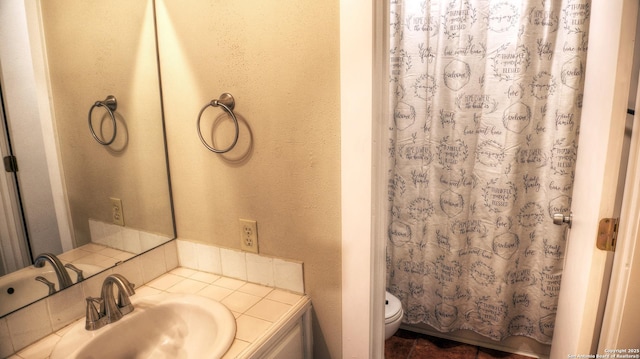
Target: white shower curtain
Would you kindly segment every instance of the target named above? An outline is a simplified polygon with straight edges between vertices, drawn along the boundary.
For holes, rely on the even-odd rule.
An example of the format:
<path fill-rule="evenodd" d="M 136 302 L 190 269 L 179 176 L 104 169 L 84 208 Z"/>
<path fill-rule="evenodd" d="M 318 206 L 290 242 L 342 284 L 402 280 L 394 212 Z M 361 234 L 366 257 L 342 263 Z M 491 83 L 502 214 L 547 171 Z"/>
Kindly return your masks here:
<path fill-rule="evenodd" d="M 517 335 L 527 336 L 543 343 L 551 343 L 565 251 L 565 227 L 553 225 L 553 213 L 570 214 L 570 209 L 584 77 L 590 5 L 589 0 L 390 0 L 390 86 L 392 115 L 389 120 L 389 218 L 387 256 L 387 288 L 399 298 L 405 309 L 404 323 L 426 323 L 443 332 L 468 329 L 495 340 Z"/>

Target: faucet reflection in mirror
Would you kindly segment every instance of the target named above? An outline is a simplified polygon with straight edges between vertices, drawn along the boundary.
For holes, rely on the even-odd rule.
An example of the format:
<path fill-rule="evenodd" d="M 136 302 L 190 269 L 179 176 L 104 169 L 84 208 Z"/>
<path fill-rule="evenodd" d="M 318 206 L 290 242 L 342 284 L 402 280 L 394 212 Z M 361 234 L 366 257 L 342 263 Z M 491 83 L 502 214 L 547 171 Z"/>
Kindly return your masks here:
<path fill-rule="evenodd" d="M 72 264 L 70 263 L 68 263 L 64 265 L 64 267 L 69 269 L 76 273 L 77 277 L 76 278 L 76 283 L 80 282 L 84 280 L 84 275 L 83 271 Z"/>
<path fill-rule="evenodd" d="M 68 287 L 104 270 L 108 267 L 108 262 L 96 260 L 100 258 L 107 259 L 112 262 L 122 261 L 125 257 L 118 257 L 116 253 L 122 254 L 126 252 L 109 249 L 101 245 L 90 244 L 58 256 L 48 253 L 44 253 L 38 256 L 37 264 L 21 269 L 8 275 L 0 277 L 0 318 L 22 307 Z M 98 254 L 98 252 L 112 255 L 116 257 L 108 257 Z M 133 254 L 126 253 L 129 258 Z"/>
<path fill-rule="evenodd" d="M 65 289 L 66 288 L 73 284 L 70 277 L 61 261 L 54 255 L 50 253 L 43 253 L 38 256 L 35 261 L 34 267 L 39 268 L 44 267 L 47 262 L 51 264 L 58 280 L 59 290 Z"/>
<path fill-rule="evenodd" d="M 73 282 L 69 274 L 65 268 L 69 269 L 76 273 L 77 277 L 76 283 L 84 280 L 84 275 L 82 270 L 70 263 L 63 265 L 61 261 L 52 253 L 42 253 L 36 259 L 34 265 L 35 268 L 43 268 L 47 262 L 51 264 L 56 275 L 58 283 L 59 290 L 65 289 L 73 284 Z M 48 296 L 56 292 L 55 284 L 50 281 L 46 278 L 42 276 L 37 276 L 35 280 L 46 285 L 48 289 Z"/>
<path fill-rule="evenodd" d="M 55 285 L 55 284 L 51 282 L 47 279 L 42 276 L 37 276 L 35 279 L 35 280 L 44 284 L 48 287 L 48 295 L 51 295 L 55 293 L 56 292 Z"/>
<path fill-rule="evenodd" d="M 91 243 L 82 246 L 57 256 L 50 253 L 43 253 L 38 258 L 39 268 L 35 265 L 19 270 L 11 274 L 0 277 L 0 318 L 22 307 L 81 281 L 131 258 L 167 242 L 173 238 L 161 235 L 93 220 L 90 220 Z"/>

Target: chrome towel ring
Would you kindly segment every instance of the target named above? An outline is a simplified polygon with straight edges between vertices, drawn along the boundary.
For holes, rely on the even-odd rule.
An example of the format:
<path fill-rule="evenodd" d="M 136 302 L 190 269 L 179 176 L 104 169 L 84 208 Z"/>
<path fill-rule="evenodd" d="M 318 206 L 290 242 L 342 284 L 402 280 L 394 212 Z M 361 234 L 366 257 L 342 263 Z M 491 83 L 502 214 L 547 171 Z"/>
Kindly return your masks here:
<path fill-rule="evenodd" d="M 211 151 L 215 153 L 224 153 L 228 152 L 235 147 L 238 140 L 239 134 L 239 126 L 238 121 L 233 111 L 235 105 L 235 101 L 232 95 L 228 93 L 223 93 L 219 99 L 215 99 L 210 102 L 203 107 L 200 111 L 197 121 L 197 132 L 200 139 L 204 146 Z M 233 141 L 229 147 L 225 149 L 217 149 L 207 143 L 203 137 L 201 132 L 201 128 L 200 124 L 202 115 L 209 106 L 214 107 L 222 107 L 231 117 L 234 123 L 235 129 L 235 136 Z"/>
<path fill-rule="evenodd" d="M 114 112 L 117 108 L 117 101 L 114 95 L 108 95 L 104 101 L 96 101 L 91 107 L 88 116 L 88 123 L 90 131 L 93 137 L 99 144 L 104 145 L 110 145 L 114 141 L 116 136 L 117 130 L 116 120 Z M 113 133 L 111 139 L 105 141 L 99 138 L 95 132 L 93 128 L 92 119 L 92 111 L 97 107 L 104 107 L 107 111 L 112 121 L 113 129 Z"/>

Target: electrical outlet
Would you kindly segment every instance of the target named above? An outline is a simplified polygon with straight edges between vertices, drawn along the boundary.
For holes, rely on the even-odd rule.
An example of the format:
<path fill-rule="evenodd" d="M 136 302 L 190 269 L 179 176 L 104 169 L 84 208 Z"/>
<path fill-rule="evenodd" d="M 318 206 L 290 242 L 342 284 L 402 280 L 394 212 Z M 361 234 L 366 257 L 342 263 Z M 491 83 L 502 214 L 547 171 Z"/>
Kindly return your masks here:
<path fill-rule="evenodd" d="M 258 243 L 257 222 L 253 220 L 239 219 L 240 229 L 240 249 L 249 252 L 258 253 Z"/>
<path fill-rule="evenodd" d="M 117 225 L 124 226 L 124 219 L 122 203 L 121 199 L 117 198 L 110 198 L 110 200 L 112 211 L 112 222 Z"/>

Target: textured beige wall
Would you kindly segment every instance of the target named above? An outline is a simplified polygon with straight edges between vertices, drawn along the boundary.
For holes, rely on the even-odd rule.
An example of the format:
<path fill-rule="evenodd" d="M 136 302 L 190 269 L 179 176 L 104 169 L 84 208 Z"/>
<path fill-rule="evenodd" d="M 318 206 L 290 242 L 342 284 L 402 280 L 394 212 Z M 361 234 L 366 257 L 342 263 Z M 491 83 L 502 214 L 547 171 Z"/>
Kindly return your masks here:
<path fill-rule="evenodd" d="M 126 226 L 167 235 L 173 234 L 162 130 L 162 118 L 157 70 L 152 1 L 128 1 L 47 0 L 41 2 L 56 126 L 58 133 L 60 151 L 76 242 L 81 245 L 89 241 L 88 218 L 111 222 L 111 207 L 108 197 L 116 197 L 122 200 Z M 92 138 L 87 123 L 88 111 L 97 100 L 103 100 L 110 94 L 118 98 L 117 118 L 118 134 L 113 144 L 107 147 L 99 144 Z M 93 113 L 96 132 L 102 115 L 109 125 L 110 119 L 103 108 L 95 108 Z M 112 132 L 108 129 L 105 136 L 110 137 Z"/>
<path fill-rule="evenodd" d="M 158 4 L 159 49 L 172 185 L 178 238 L 239 249 L 238 218 L 257 219 L 260 253 L 303 261 L 305 285 L 314 305 L 314 345 L 317 358 L 339 358 L 341 354 L 341 279 L 339 62 L 339 2 L 308 0 L 231 1 L 227 2 L 205 1 L 161 0 Z M 196 119 L 201 107 L 224 92 L 231 92 L 236 99 L 236 113 L 241 120 L 240 139 L 237 147 L 226 155 L 213 154 L 201 144 L 196 133 Z M 227 147 L 232 136 L 230 120 L 217 121 L 215 137 L 217 147 Z M 214 119 L 223 113 L 220 108 L 208 108 L 203 116 L 202 130 L 211 144 Z"/>

